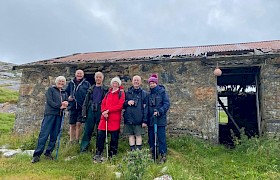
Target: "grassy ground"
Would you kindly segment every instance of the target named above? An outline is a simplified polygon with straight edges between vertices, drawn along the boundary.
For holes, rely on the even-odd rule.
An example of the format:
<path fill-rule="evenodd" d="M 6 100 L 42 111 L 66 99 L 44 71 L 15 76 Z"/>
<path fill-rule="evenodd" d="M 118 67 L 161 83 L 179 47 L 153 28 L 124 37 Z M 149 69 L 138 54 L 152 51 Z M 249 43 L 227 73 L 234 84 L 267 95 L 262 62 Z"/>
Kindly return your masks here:
<path fill-rule="evenodd" d="M 0 124 L 1 122 L 0 130 L 0 134 L 2 133 L 6 133 L 10 132 L 14 124 L 15 116 L 15 114 L 11 113 L 0 113 Z"/>
<path fill-rule="evenodd" d="M 228 123 L 228 117 L 225 111 L 221 110 L 220 112 L 219 110 L 219 123 L 225 124 Z"/>
<path fill-rule="evenodd" d="M 10 90 L 4 87 L 0 87 L 0 103 L 8 102 L 14 104 L 12 103 L 16 103 L 18 101 L 19 93 L 19 92 L 14 90 Z"/>
<path fill-rule="evenodd" d="M 280 179 L 280 161 L 279 157 L 280 149 L 280 145 L 279 141 L 273 139 L 259 138 L 253 138 L 249 140 L 243 138 L 238 141 L 239 143 L 235 149 L 228 149 L 219 145 L 213 145 L 207 142 L 188 136 L 183 137 L 178 137 L 168 138 L 168 162 L 162 165 L 151 163 L 144 164 L 146 171 L 142 179 L 152 179 L 164 174 L 161 171 L 163 167 L 167 167 L 166 173 L 170 174 L 175 179 Z M 52 161 L 42 158 L 40 162 L 35 164 L 30 163 L 31 157 L 24 155 L 18 155 L 12 158 L 0 158 L 0 177 L 7 179 L 115 179 L 115 171 L 119 172 L 128 173 L 127 163 L 123 160 L 128 156 L 127 149 L 127 139 L 120 139 L 119 155 L 112 160 L 101 164 L 94 164 L 92 161 L 92 153 L 78 154 L 79 150 L 79 145 L 69 145 L 67 142 L 68 138 L 66 133 L 64 133 L 61 142 L 58 160 Z M 11 147 L 20 147 L 24 149 L 34 149 L 36 144 L 38 132 L 25 137 L 8 134 L 2 134 L 0 138 L 0 145 L 7 144 L 11 144 Z M 65 159 L 70 156 L 76 156 L 71 161 L 65 161 Z M 145 140 L 145 147 L 147 147 L 146 138 Z M 92 152 L 95 147 L 91 146 Z"/>

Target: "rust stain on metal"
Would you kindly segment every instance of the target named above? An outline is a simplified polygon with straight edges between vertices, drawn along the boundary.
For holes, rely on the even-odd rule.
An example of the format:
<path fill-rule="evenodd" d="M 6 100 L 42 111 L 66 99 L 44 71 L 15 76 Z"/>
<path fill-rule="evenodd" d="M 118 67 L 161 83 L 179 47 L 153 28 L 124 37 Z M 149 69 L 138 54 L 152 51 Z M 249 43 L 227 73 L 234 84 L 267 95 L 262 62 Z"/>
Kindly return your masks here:
<path fill-rule="evenodd" d="M 87 62 L 91 63 L 100 62 L 133 61 L 149 60 L 166 59 L 190 57 L 198 57 L 218 55 L 238 55 L 246 53 L 254 53 L 256 49 L 259 53 L 280 52 L 280 40 L 275 40 L 273 41 L 252 42 L 248 43 L 227 44 L 215 45 L 195 46 L 185 47 L 163 48 L 146 49 L 130 50 L 118 51 L 100 52 L 82 53 L 78 53 L 67 56 L 59 57 L 51 59 L 39 61 L 22 65 L 18 67 L 21 67 L 33 65 L 61 64 L 64 63 L 78 63 Z"/>

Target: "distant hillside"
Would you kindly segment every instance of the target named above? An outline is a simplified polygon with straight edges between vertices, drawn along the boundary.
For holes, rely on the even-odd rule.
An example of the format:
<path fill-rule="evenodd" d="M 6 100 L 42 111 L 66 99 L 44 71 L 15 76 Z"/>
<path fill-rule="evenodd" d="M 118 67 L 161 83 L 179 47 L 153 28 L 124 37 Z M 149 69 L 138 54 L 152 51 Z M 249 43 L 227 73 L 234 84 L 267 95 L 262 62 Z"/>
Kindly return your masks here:
<path fill-rule="evenodd" d="M 15 113 L 17 109 L 16 104 L 15 104 L 17 100 L 16 100 L 18 96 L 18 92 L 20 85 L 20 79 L 22 74 L 21 71 L 17 70 L 18 71 L 13 71 L 12 68 L 15 64 L 3 62 L 0 61 L 0 96 L 1 94 L 0 101 L 0 113 Z"/>
<path fill-rule="evenodd" d="M 9 89 L 18 90 L 19 88 L 20 83 L 20 79 L 22 74 L 20 70 L 13 71 L 12 68 L 15 64 L 3 62 L 0 61 L 0 87 L 4 87 Z"/>

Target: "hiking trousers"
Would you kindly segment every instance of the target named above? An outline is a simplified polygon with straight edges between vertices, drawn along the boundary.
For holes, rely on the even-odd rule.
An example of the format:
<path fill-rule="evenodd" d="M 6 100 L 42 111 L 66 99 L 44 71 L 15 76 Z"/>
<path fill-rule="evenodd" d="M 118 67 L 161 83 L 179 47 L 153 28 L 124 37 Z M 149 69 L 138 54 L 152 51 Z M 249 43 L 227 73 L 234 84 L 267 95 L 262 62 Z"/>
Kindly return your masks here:
<path fill-rule="evenodd" d="M 110 133 L 111 138 L 109 148 L 109 154 L 110 156 L 115 155 L 117 154 L 118 144 L 119 134 L 119 130 L 115 131 L 108 131 L 108 136 Z M 104 145 L 106 137 L 106 131 L 104 130 L 98 130 L 98 134 L 97 145 L 96 151 L 99 153 L 102 153 L 104 149 Z"/>
<path fill-rule="evenodd" d="M 87 151 L 90 144 L 90 143 L 95 126 L 97 130 L 97 128 L 100 120 L 101 114 L 101 112 L 99 111 L 94 112 L 91 110 L 88 111 L 88 116 L 85 122 L 84 130 L 80 148 L 81 152 L 86 151 Z M 98 136 L 98 134 L 96 131 L 96 136 Z M 96 137 L 96 141 L 97 143 L 97 138 L 99 137 Z"/>
<path fill-rule="evenodd" d="M 35 156 L 39 156 L 40 157 L 44 150 L 46 143 L 49 137 L 49 142 L 46 150 L 45 153 L 47 155 L 51 154 L 55 147 L 56 142 L 58 134 L 59 134 L 61 126 L 62 116 L 56 115 L 46 115 L 43 120 L 41 126 L 40 134 L 39 134 L 37 146 L 34 152 L 33 157 Z"/>
<path fill-rule="evenodd" d="M 166 135 L 166 126 L 157 126 L 157 142 L 158 150 L 160 154 L 166 154 L 167 152 Z M 154 126 L 149 126 L 148 129 L 148 142 L 151 150 L 154 152 L 155 144 L 155 139 Z"/>

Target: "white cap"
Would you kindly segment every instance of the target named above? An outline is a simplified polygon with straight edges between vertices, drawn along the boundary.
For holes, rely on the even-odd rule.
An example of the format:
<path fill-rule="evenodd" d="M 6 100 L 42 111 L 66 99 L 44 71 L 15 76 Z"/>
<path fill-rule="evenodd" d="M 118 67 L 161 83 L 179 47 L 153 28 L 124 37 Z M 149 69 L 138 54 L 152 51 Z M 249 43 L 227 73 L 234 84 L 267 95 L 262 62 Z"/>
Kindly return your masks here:
<path fill-rule="evenodd" d="M 119 77 L 114 77 L 111 81 L 110 85 L 111 83 L 111 87 L 113 82 L 117 82 L 119 85 L 120 87 L 121 85 L 121 81 Z"/>

